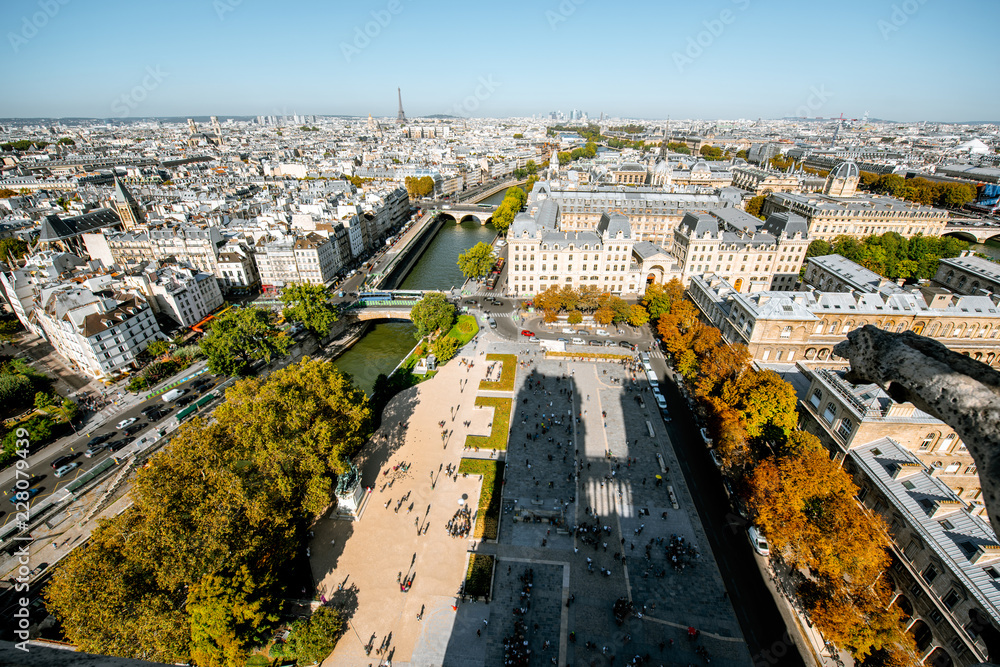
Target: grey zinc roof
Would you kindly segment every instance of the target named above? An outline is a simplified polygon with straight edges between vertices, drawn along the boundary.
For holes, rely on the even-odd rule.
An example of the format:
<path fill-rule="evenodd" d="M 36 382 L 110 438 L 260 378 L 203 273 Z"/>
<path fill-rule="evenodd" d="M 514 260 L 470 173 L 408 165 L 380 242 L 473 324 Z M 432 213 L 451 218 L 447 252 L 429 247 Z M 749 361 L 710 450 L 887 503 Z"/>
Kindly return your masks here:
<path fill-rule="evenodd" d="M 890 438 L 886 437 L 852 450 L 849 455 L 865 471 L 866 475 L 881 492 L 894 503 L 894 509 L 904 515 L 923 540 L 946 565 L 949 571 L 991 616 L 995 622 L 1000 622 L 1000 583 L 985 572 L 987 567 L 997 567 L 997 561 L 992 558 L 975 565 L 969 560 L 978 546 L 997 548 L 1000 544 L 990 526 L 981 518 L 963 511 L 964 504 L 953 491 L 942 482 L 926 473 L 917 457 Z M 934 518 L 930 517 L 937 503 L 943 501 L 948 504 L 957 503 L 955 511 Z M 893 479 L 893 474 L 901 463 L 919 466 L 916 472 Z M 942 525 L 941 519 L 947 519 L 950 528 Z"/>
<path fill-rule="evenodd" d="M 856 263 L 841 255 L 832 254 L 830 255 L 810 257 L 807 261 L 828 272 L 836 275 L 856 289 L 863 290 L 877 290 L 883 281 L 882 276 Z"/>
<path fill-rule="evenodd" d="M 80 215 L 61 219 L 55 215 L 46 216 L 41 223 L 39 242 L 51 242 L 75 237 L 83 233 L 120 224 L 121 221 L 116 212 L 110 209 L 103 208 Z"/>
<path fill-rule="evenodd" d="M 535 219 L 532 215 L 526 212 L 522 212 L 516 216 L 511 226 L 510 233 L 511 238 L 521 238 L 525 233 L 532 238 L 537 233 L 537 227 Z"/>
<path fill-rule="evenodd" d="M 679 225 L 688 230 L 689 235 L 694 235 L 701 236 L 706 233 L 710 233 L 713 237 L 719 233 L 719 224 L 717 219 L 708 213 L 689 213 L 686 214 Z"/>
<path fill-rule="evenodd" d="M 751 232 L 756 232 L 763 224 L 761 220 L 739 209 L 731 208 L 724 208 L 712 211 L 711 214 L 734 229 Z"/>
<path fill-rule="evenodd" d="M 953 265 L 977 274 L 995 281 L 1000 281 L 1000 264 L 981 257 L 970 255 L 952 258 L 944 258 L 940 260 L 942 264 Z"/>
<path fill-rule="evenodd" d="M 641 241 L 633 244 L 633 252 L 644 260 L 661 255 L 672 259 L 666 251 L 661 247 L 647 241 Z"/>
<path fill-rule="evenodd" d="M 557 202 L 551 198 L 545 200 L 539 206 L 535 218 L 535 223 L 538 228 L 545 230 L 554 230 L 558 229 L 559 214 L 560 210 Z"/>
<path fill-rule="evenodd" d="M 775 236 L 780 236 L 782 232 L 786 233 L 789 237 L 793 236 L 797 233 L 801 233 L 805 238 L 808 234 L 808 224 L 804 217 L 797 214 L 785 211 L 771 214 L 763 224 L 761 229 Z"/>
<path fill-rule="evenodd" d="M 624 238 L 631 238 L 631 231 L 629 221 L 627 217 L 620 213 L 612 213 L 604 212 L 596 226 L 597 233 L 606 234 L 612 238 L 616 237 L 620 231 Z"/>

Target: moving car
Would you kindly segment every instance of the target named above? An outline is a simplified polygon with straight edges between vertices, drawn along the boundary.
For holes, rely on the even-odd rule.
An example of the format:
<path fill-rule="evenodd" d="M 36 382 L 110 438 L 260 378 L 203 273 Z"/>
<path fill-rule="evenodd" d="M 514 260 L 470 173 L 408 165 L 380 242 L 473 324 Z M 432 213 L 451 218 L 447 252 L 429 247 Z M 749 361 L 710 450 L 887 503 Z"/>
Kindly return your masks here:
<path fill-rule="evenodd" d="M 491 317 L 487 319 L 490 328 L 494 329 L 498 326 L 497 325 L 496 321 Z"/>
<path fill-rule="evenodd" d="M 57 478 L 65 475 L 69 473 L 81 465 L 79 462 L 72 462 L 57 469 L 54 474 Z"/>
<path fill-rule="evenodd" d="M 21 502 L 28 502 L 42 490 L 37 487 L 17 491 L 10 496 L 10 502 L 14 503 Z"/>
<path fill-rule="evenodd" d="M 159 411 L 161 406 L 155 405 L 156 404 L 145 407 L 140 413 L 148 418 L 151 413 Z"/>
<path fill-rule="evenodd" d="M 108 433 L 95 436 L 88 441 L 87 446 L 89 448 L 99 445 L 105 442 L 114 436 L 116 432 L 112 432 Z"/>
<path fill-rule="evenodd" d="M 105 449 L 108 445 L 101 443 L 90 447 L 85 451 L 84 456 L 87 458 L 92 458 L 96 454 Z"/>
<path fill-rule="evenodd" d="M 521 330 L 520 335 L 527 337 L 532 337 L 536 336 L 535 332 L 528 330 L 524 329 L 526 330 Z"/>
<path fill-rule="evenodd" d="M 138 423 L 130 426 L 124 429 L 124 433 L 129 436 L 134 435 L 148 426 L 144 423 Z"/>
<path fill-rule="evenodd" d="M 60 457 L 56 459 L 51 463 L 51 467 L 55 469 L 62 467 L 70 462 L 76 457 L 76 453 L 71 455 L 65 455 Z"/>
<path fill-rule="evenodd" d="M 118 429 L 124 429 L 137 421 L 137 417 L 132 417 L 123 420 L 118 423 L 117 426 Z"/>
<path fill-rule="evenodd" d="M 185 406 L 189 404 L 197 399 L 197 395 L 189 395 L 181 398 L 176 401 L 176 404 L 181 407 Z"/>
<path fill-rule="evenodd" d="M 529 338 L 529 342 L 538 342 L 541 340 L 536 336 L 532 336 Z"/>
<path fill-rule="evenodd" d="M 748 536 L 755 551 L 762 556 L 766 557 L 769 556 L 769 546 L 765 538 L 755 526 L 750 526 L 748 529 Z"/>

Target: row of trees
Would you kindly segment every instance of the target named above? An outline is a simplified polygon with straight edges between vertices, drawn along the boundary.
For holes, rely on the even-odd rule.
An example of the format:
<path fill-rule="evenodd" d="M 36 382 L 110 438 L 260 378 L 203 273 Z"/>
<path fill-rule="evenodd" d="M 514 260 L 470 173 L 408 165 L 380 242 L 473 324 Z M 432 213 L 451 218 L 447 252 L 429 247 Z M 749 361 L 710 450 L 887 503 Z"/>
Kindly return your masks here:
<path fill-rule="evenodd" d="M 557 322 L 560 313 L 567 313 L 570 325 L 582 322 L 584 313 L 592 313 L 595 322 L 602 325 L 625 323 L 635 326 L 641 326 L 649 322 L 649 313 L 641 304 L 630 304 L 619 297 L 603 291 L 593 286 L 584 286 L 578 289 L 568 286 L 561 287 L 553 286 L 538 294 L 534 299 L 534 305 L 543 310 L 545 323 Z"/>
<path fill-rule="evenodd" d="M 583 158 L 593 158 L 597 152 L 597 144 L 593 142 L 587 142 L 584 147 L 579 147 L 575 148 L 571 151 L 561 151 L 557 153 L 558 160 L 561 166 Z"/>
<path fill-rule="evenodd" d="M 209 334 L 198 343 L 207 358 L 209 370 L 217 374 L 240 376 L 248 374 L 254 364 L 260 361 L 267 363 L 288 353 L 293 341 L 278 325 L 276 316 L 270 310 L 259 307 L 231 308 L 211 322 Z M 299 323 L 319 341 L 328 336 L 339 319 L 338 309 L 329 300 L 329 292 L 325 286 L 306 283 L 291 283 L 283 288 L 280 298 L 284 306 L 283 315 L 287 320 Z"/>
<path fill-rule="evenodd" d="M 890 604 L 891 592 L 883 575 L 889 564 L 885 522 L 865 511 L 854 499 L 857 489 L 849 475 L 831 458 L 815 436 L 795 429 L 798 419 L 795 389 L 772 371 L 757 371 L 750 366 L 751 358 L 746 346 L 725 344 L 718 330 L 700 322 L 695 304 L 682 299 L 679 283 L 651 295 L 647 308 L 658 314 L 657 329 L 668 352 L 708 415 L 708 427 L 718 450 L 733 471 L 745 474 L 738 482 L 756 523 L 793 570 L 809 573 L 798 592 L 813 622 L 826 638 L 849 650 L 864 665 L 915 665 L 913 639 L 905 632 L 902 611 Z"/>
<path fill-rule="evenodd" d="M 977 195 L 977 188 L 970 184 L 946 182 L 938 182 L 919 177 L 909 179 L 897 174 L 888 174 L 880 175 L 869 172 L 861 172 L 860 185 L 868 191 L 879 194 L 884 194 L 930 206 L 938 206 L 948 208 L 959 208 L 975 200 Z"/>
<path fill-rule="evenodd" d="M 955 257 L 969 247 L 968 243 L 955 238 L 917 235 L 908 239 L 894 232 L 887 232 L 879 236 L 873 235 L 861 239 L 844 235 L 836 237 L 832 243 L 824 240 L 814 240 L 807 250 L 806 257 L 839 254 L 885 277 L 892 279 L 928 279 L 934 276 L 941 258 Z"/>
<path fill-rule="evenodd" d="M 496 262 L 497 257 L 491 244 L 484 242 L 479 242 L 464 252 L 459 254 L 457 264 L 466 278 L 478 279 L 488 275 Z"/>
<path fill-rule="evenodd" d="M 507 189 L 504 198 L 501 203 L 493 214 L 492 219 L 493 225 L 501 234 L 505 234 L 518 214 L 524 206 L 527 200 L 527 196 L 524 189 L 518 186 L 514 186 Z"/>
<path fill-rule="evenodd" d="M 229 389 L 212 422 L 197 419 L 180 428 L 169 445 L 139 471 L 131 495 L 134 504 L 121 515 L 101 522 L 86 546 L 76 549 L 62 560 L 45 592 L 48 607 L 59 619 L 68 640 L 87 652 L 172 663 L 189 662 L 209 666 L 243 666 L 250 650 L 265 643 L 279 620 L 291 560 L 304 549 L 308 527 L 328 508 L 336 475 L 347 471 L 349 459 L 369 436 L 371 416 L 366 396 L 329 362 L 308 360 L 275 372 L 267 380 L 245 379 Z M 317 646 L 316 627 L 300 627 L 303 640 L 290 642 L 289 649 L 302 651 L 306 660 L 320 659 L 332 649 L 341 623 L 328 609 L 316 625 L 326 636 Z"/>

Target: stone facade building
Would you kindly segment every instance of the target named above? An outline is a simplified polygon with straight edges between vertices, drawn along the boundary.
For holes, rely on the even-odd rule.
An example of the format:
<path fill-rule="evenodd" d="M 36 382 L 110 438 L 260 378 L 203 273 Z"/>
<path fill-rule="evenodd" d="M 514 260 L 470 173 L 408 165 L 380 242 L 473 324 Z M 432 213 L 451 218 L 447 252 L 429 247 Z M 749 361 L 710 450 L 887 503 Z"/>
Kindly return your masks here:
<path fill-rule="evenodd" d="M 1000 294 L 1000 264 L 974 255 L 969 251 L 964 251 L 959 257 L 941 259 L 933 281 L 957 293 L 972 295 L 979 294 L 983 290 L 992 294 Z"/>
<path fill-rule="evenodd" d="M 800 268 L 810 241 L 805 220 L 796 214 L 782 213 L 774 214 L 764 222 L 738 209 L 726 208 L 707 213 L 687 213 L 675 233 L 671 251 L 682 271 L 681 281 L 688 285 L 692 276 L 710 273 L 723 276 L 737 291 L 746 292 L 769 290 L 795 290 Z"/>
<path fill-rule="evenodd" d="M 908 331 L 934 338 L 951 349 L 995 367 L 1000 366 L 1000 350 L 997 340 L 1000 335 L 1000 311 L 996 302 L 1000 297 L 957 295 L 941 288 L 926 286 L 904 289 L 890 284 L 874 292 L 785 292 L 773 291 L 742 294 L 716 274 L 692 277 L 688 293 L 710 323 L 720 329 L 726 341 L 747 345 L 754 360 L 791 362 L 802 359 L 824 361 L 833 358 L 833 346 L 845 339 L 848 332 L 867 324 L 898 333 Z"/>
<path fill-rule="evenodd" d="M 756 195 L 775 192 L 795 192 L 801 189 L 800 179 L 797 175 L 773 171 L 747 165 L 747 166 L 732 167 L 731 171 L 733 175 L 732 186 L 748 191 Z"/>
<path fill-rule="evenodd" d="M 980 500 L 982 493 L 977 468 L 966 445 L 950 426 L 917 408 L 911 403 L 897 403 L 877 384 L 853 384 L 844 379 L 846 369 L 799 361 L 799 366 L 811 380 L 806 396 L 800 403 L 803 428 L 819 437 L 835 456 L 842 459 L 849 451 L 889 436 L 903 448 L 914 454 L 929 473 L 950 487 L 976 514 L 985 514 L 985 507 Z"/>
<path fill-rule="evenodd" d="M 844 466 L 859 487 L 858 498 L 871 512 L 885 520 L 889 530 L 892 564 L 887 574 L 893 590 L 892 604 L 900 608 L 907 618 L 907 631 L 913 636 L 921 664 L 943 667 L 970 667 L 987 661 L 987 649 L 969 616 L 973 607 L 982 610 L 996 624 L 1000 624 L 1000 543 L 990 525 L 980 517 L 969 513 L 966 503 L 938 479 L 927 474 L 917 456 L 900 446 L 892 438 L 884 438 L 850 451 Z"/>

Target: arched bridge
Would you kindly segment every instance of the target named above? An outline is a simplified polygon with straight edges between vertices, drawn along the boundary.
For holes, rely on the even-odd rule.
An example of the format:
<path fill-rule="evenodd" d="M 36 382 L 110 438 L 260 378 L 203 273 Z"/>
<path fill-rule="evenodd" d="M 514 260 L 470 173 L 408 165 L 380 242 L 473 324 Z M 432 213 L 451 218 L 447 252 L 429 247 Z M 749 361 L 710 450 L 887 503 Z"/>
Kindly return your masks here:
<path fill-rule="evenodd" d="M 359 293 L 358 300 L 348 306 L 344 311 L 347 316 L 363 321 L 369 320 L 402 319 L 411 320 L 411 308 L 431 290 L 394 290 L 392 291 L 365 292 Z"/>
<path fill-rule="evenodd" d="M 491 217 L 498 207 L 494 205 L 474 204 L 452 204 L 447 209 L 442 208 L 437 211 L 439 215 L 446 217 L 451 217 L 457 224 L 471 219 L 483 225 L 487 224 Z"/>
<path fill-rule="evenodd" d="M 959 224 L 948 224 L 943 231 L 942 234 L 946 236 L 952 236 L 964 241 L 973 242 L 984 243 L 991 238 L 1000 237 L 1000 224 L 993 224 L 985 222 L 979 225 Z"/>

